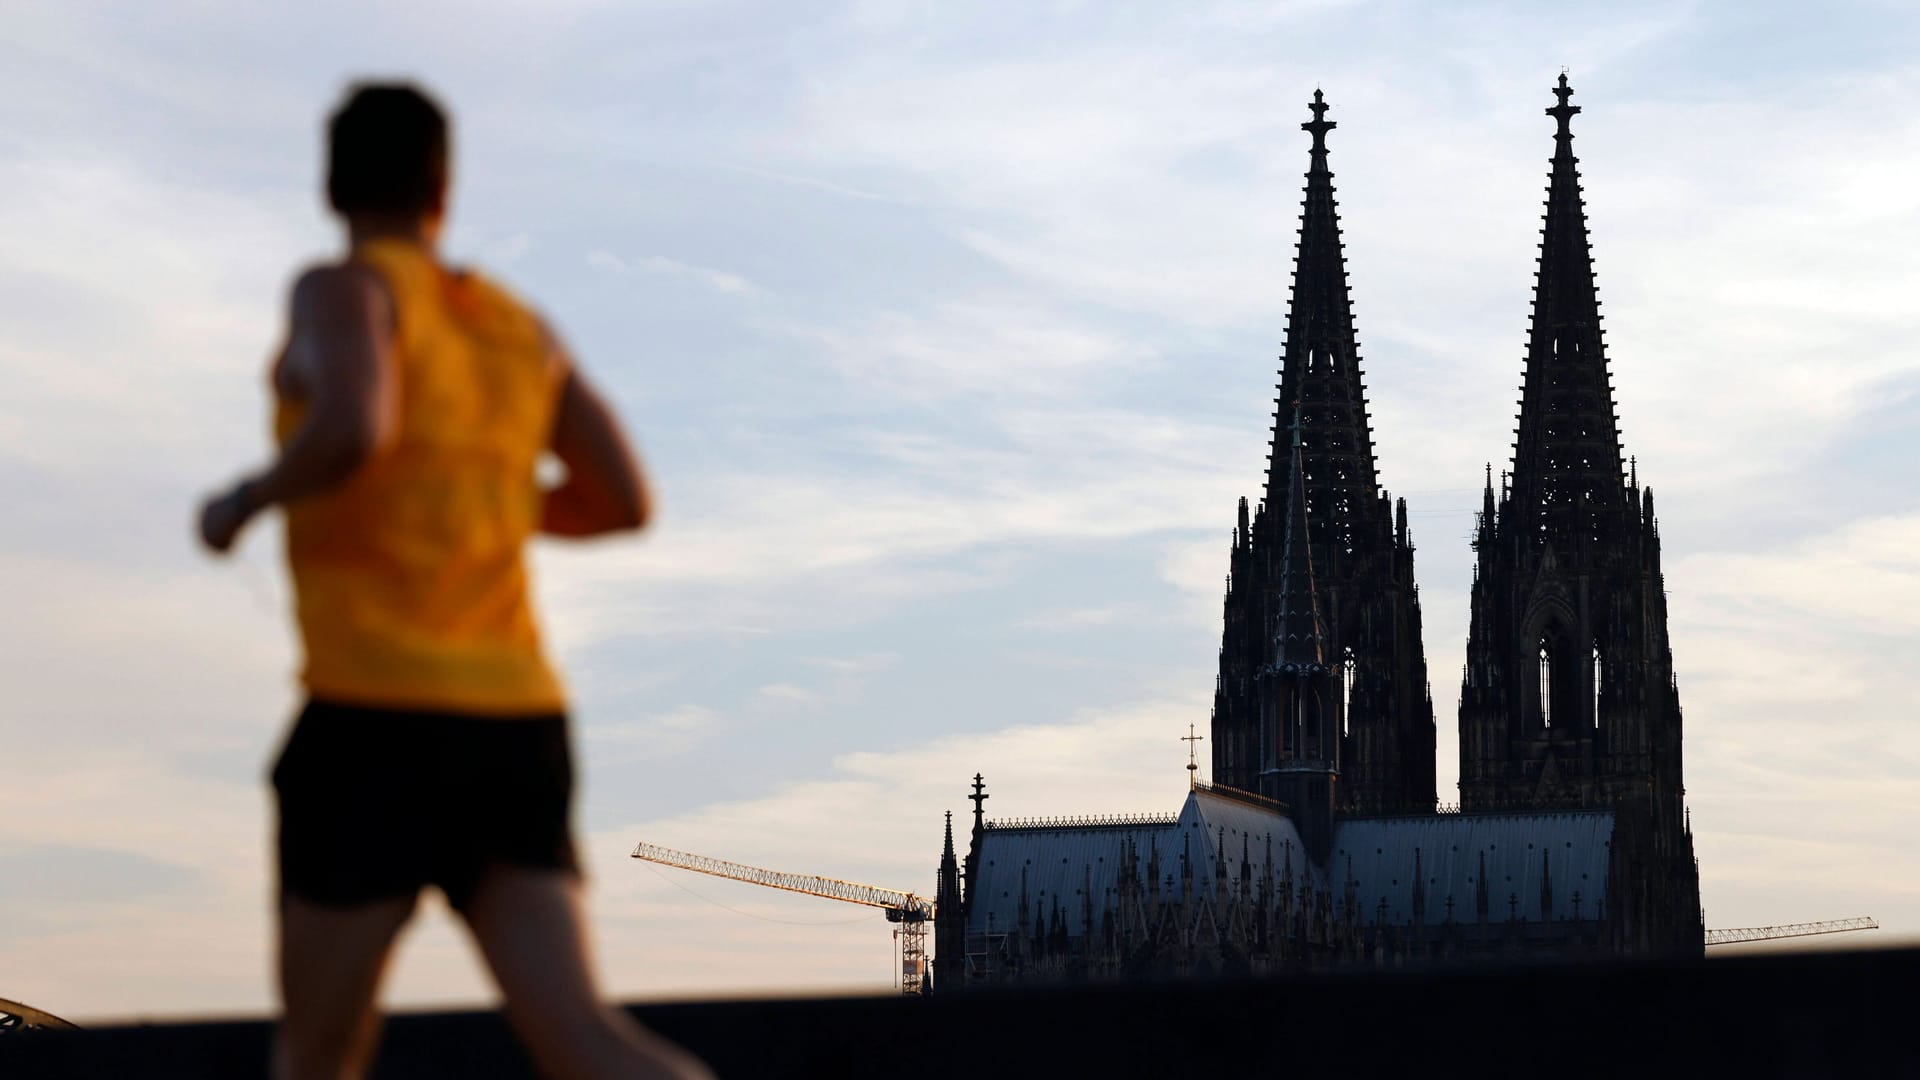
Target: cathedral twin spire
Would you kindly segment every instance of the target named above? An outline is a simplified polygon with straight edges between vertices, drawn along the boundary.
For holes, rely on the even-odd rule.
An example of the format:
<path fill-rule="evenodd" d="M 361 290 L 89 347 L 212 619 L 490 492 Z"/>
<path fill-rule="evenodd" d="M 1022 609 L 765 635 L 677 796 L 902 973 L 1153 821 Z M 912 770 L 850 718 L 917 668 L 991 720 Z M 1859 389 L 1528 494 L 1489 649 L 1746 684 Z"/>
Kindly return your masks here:
<path fill-rule="evenodd" d="M 1559 103 L 1545 111 L 1557 124 L 1514 453 L 1512 502 L 1507 509 L 1535 545 L 1550 543 L 1564 556 L 1582 545 L 1618 535 L 1620 511 L 1629 509 L 1615 408 L 1607 368 L 1591 251 L 1570 122 L 1582 110 L 1568 102 L 1573 93 L 1563 73 L 1554 91 Z"/>
<path fill-rule="evenodd" d="M 1271 771 L 1311 767 L 1327 774 L 1312 798 L 1354 810 L 1428 810 L 1433 806 L 1431 705 L 1428 699 L 1410 540 L 1377 482 L 1371 431 L 1326 137 L 1334 129 L 1324 95 L 1316 91 L 1304 129 L 1311 137 L 1294 277 L 1263 499 L 1250 519 L 1243 499 L 1233 550 L 1214 714 L 1214 777 L 1226 786 L 1265 791 Z"/>
<path fill-rule="evenodd" d="M 1315 92 L 1303 130 L 1311 137 L 1295 270 L 1263 501 L 1250 520 L 1244 502 L 1235 536 L 1215 705 L 1214 776 L 1227 785 L 1254 788 L 1267 762 L 1285 764 L 1299 750 L 1291 728 L 1272 730 L 1299 690 L 1282 686 L 1289 672 L 1310 674 L 1326 684 L 1315 692 L 1324 735 L 1307 743 L 1338 772 L 1338 804 L 1345 813 L 1429 812 L 1433 809 L 1435 740 L 1404 502 L 1395 505 L 1380 490 L 1326 136 L 1334 129 L 1323 93 Z M 1625 480 L 1571 124 L 1580 110 L 1563 75 L 1554 91 L 1555 140 L 1512 469 L 1495 495 L 1490 469 L 1478 537 L 1483 576 L 1496 545 L 1548 552 L 1548 564 L 1586 564 L 1605 551 L 1616 563 L 1634 551 L 1658 550 L 1637 495 Z M 1584 612 L 1577 628 L 1506 627 L 1496 658 L 1484 627 L 1469 660 L 1511 674 L 1538 665 L 1528 642 L 1550 630 L 1562 712 L 1579 707 L 1596 716 L 1601 664 L 1578 669 L 1592 634 Z M 1556 586 L 1539 601 L 1562 611 L 1571 586 Z M 1516 701 L 1539 691 L 1517 687 L 1499 693 Z"/>
<path fill-rule="evenodd" d="M 1313 541 L 1321 567 L 1329 570 L 1353 553 L 1356 542 L 1381 523 L 1369 519 L 1377 492 L 1372 441 L 1332 176 L 1328 166 L 1327 133 L 1338 125 L 1324 118 L 1329 107 L 1317 89 L 1311 106 L 1314 118 L 1300 126 L 1312 136 L 1294 283 L 1269 462 L 1266 502 L 1275 509 L 1285 505 L 1290 480 L 1289 446 L 1281 441 L 1296 423 L 1300 425 L 1302 473 Z"/>

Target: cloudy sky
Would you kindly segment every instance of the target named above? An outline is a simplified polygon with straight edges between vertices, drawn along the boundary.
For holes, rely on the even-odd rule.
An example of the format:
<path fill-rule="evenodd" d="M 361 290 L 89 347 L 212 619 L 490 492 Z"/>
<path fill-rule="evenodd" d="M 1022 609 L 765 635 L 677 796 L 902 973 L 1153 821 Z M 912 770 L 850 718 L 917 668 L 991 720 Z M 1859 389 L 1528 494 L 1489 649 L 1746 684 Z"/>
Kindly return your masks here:
<path fill-rule="evenodd" d="M 1447 800 L 1481 468 L 1508 453 L 1551 134 L 1549 86 L 1564 66 L 1586 111 L 1575 121 L 1625 443 L 1659 497 L 1704 905 L 1713 927 L 1874 914 L 1886 928 L 1859 944 L 1920 939 L 1919 809 L 1920 452 L 1920 18 L 1894 3 L 1790 4 L 1032 3 L 563 3 L 512 5 L 5 5 L 0 54 L 0 502 L 0 994 L 80 1019 L 264 1010 L 270 1003 L 267 766 L 297 701 L 276 529 L 258 529 L 229 564 L 202 558 L 187 532 L 195 497 L 266 455 L 263 367 L 295 268 L 339 249 L 317 193 L 321 117 L 355 76 L 415 75 L 455 108 L 459 170 L 449 256 L 483 265 L 539 303 L 630 418 L 661 488 L 663 515 L 644 540 L 543 547 L 537 559 L 548 629 L 573 685 L 584 787 L 581 810 L 606 982 L 621 997 L 886 990 L 893 944 L 879 913 L 653 868 L 625 857 L 639 839 L 757 864 L 930 891 L 942 822 L 980 770 L 1002 815 L 1174 810 L 1183 794 L 1187 724 L 1206 726 L 1234 500 L 1260 490 L 1303 173 L 1307 98 L 1323 86 L 1383 484 L 1411 503 Z M 407 1004 L 489 1001 L 491 990 L 437 905 L 410 935 L 388 997 Z"/>

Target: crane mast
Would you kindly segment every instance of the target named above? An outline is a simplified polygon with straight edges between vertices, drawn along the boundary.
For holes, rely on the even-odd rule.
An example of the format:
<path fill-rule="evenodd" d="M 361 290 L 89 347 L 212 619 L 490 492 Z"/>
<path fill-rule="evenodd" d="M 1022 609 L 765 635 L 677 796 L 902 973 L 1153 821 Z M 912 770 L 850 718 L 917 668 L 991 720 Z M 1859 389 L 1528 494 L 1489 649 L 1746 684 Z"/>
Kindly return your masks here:
<path fill-rule="evenodd" d="M 910 893 L 820 876 L 776 871 L 640 842 L 631 854 L 636 859 L 776 889 L 883 909 L 889 922 L 899 924 L 895 934 L 901 945 L 901 984 L 903 992 L 912 996 L 925 991 L 926 960 L 925 951 L 926 924 L 933 919 L 935 904 Z"/>

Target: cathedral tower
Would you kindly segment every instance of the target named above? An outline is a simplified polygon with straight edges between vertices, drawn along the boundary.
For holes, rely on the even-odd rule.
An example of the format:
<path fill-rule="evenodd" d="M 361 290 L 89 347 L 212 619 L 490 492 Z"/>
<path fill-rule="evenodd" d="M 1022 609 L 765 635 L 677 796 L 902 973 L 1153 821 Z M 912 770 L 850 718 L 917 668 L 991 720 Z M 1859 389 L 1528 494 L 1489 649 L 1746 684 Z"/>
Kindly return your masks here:
<path fill-rule="evenodd" d="M 1700 946 L 1698 878 L 1685 816 L 1681 770 L 1681 712 L 1673 676 L 1654 502 L 1622 460 L 1570 120 L 1579 112 L 1563 74 L 1555 91 L 1557 127 L 1511 476 L 1496 488 L 1489 468 L 1475 540 L 1477 557 L 1460 712 L 1460 785 L 1463 810 L 1613 808 L 1617 818 L 1613 858 L 1625 861 L 1634 894 L 1617 900 L 1633 909 L 1623 923 L 1641 948 L 1695 950 Z"/>
<path fill-rule="evenodd" d="M 1265 767 L 1260 728 L 1277 715 L 1280 681 L 1270 676 L 1282 608 L 1289 486 L 1300 486 L 1304 558 L 1311 561 L 1332 692 L 1326 705 L 1339 768 L 1339 807 L 1349 814 L 1428 813 L 1435 807 L 1434 726 L 1421 639 L 1420 612 L 1404 503 L 1395 504 L 1378 488 L 1370 428 L 1326 143 L 1328 107 L 1317 90 L 1305 129 L 1312 137 L 1289 318 L 1264 501 L 1251 515 L 1243 497 L 1234 534 L 1213 719 L 1213 778 L 1222 785 L 1258 792 Z M 1297 468 L 1291 439 L 1281 441 L 1298 409 Z"/>
<path fill-rule="evenodd" d="M 1255 739 L 1261 764 L 1259 794 L 1286 803 L 1311 860 L 1324 866 L 1331 851 L 1335 808 L 1340 800 L 1341 743 L 1337 726 L 1338 712 L 1326 623 L 1322 615 L 1310 541 L 1302 447 L 1302 408 L 1296 403 L 1291 428 L 1281 531 L 1277 608 L 1269 662 L 1256 676 L 1257 695 L 1270 711 L 1257 727 Z"/>

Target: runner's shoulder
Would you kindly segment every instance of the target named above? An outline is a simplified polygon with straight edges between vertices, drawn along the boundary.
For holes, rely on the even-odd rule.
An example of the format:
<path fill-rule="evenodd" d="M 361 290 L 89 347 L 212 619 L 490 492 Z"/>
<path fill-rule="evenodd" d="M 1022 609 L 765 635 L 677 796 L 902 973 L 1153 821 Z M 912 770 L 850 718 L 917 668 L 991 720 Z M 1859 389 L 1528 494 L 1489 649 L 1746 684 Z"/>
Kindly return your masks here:
<path fill-rule="evenodd" d="M 290 305 L 296 315 L 303 309 L 322 307 L 337 310 L 339 305 L 387 307 L 391 305 L 391 299 L 385 282 L 377 270 L 360 263 L 350 261 L 315 262 L 301 269 L 296 276 L 290 289 Z"/>
<path fill-rule="evenodd" d="M 291 291 L 295 297 L 322 291 L 365 289 L 368 285 L 379 285 L 382 280 L 377 270 L 360 262 L 340 260 L 312 263 L 300 269 L 294 278 Z"/>

